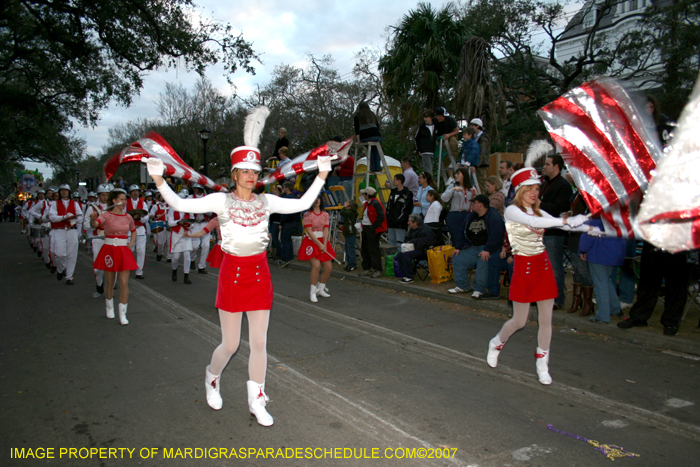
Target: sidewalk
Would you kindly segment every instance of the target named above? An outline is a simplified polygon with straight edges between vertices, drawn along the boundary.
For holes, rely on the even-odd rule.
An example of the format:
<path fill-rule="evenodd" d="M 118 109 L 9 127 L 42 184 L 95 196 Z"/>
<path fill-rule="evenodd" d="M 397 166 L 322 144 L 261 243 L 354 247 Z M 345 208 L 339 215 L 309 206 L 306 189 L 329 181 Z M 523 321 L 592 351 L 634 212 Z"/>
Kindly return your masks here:
<path fill-rule="evenodd" d="M 635 345 L 651 347 L 700 356 L 700 328 L 698 324 L 700 317 L 700 308 L 691 304 L 686 315 L 677 336 L 663 336 L 663 327 L 659 322 L 663 309 L 663 300 L 659 299 L 653 315 L 646 328 L 620 329 L 615 325 L 622 319 L 614 316 L 609 324 L 593 323 L 586 317 L 565 313 L 572 301 L 571 287 L 572 275 L 567 272 L 567 301 L 564 310 L 555 311 L 553 315 L 553 325 L 561 328 L 561 332 L 576 332 L 602 335 Z M 416 276 L 415 282 L 407 284 L 401 283 L 394 277 L 384 277 L 373 279 L 367 276 L 358 276 L 361 268 L 351 273 L 344 272 L 339 265 L 335 264 L 332 277 L 416 295 L 432 300 L 438 300 L 465 306 L 467 310 L 475 312 L 486 311 L 502 314 L 506 320 L 511 311 L 507 298 L 507 288 L 501 288 L 501 299 L 482 301 L 471 299 L 470 294 L 450 294 L 447 290 L 455 286 L 454 281 L 438 284 L 430 283 L 430 276 L 423 282 Z M 308 263 L 295 260 L 286 267 L 310 272 L 310 267 Z M 530 307 L 530 320 L 537 320 L 536 307 Z M 277 267 L 272 262 L 270 267 Z M 627 317 L 629 309 L 624 313 Z"/>

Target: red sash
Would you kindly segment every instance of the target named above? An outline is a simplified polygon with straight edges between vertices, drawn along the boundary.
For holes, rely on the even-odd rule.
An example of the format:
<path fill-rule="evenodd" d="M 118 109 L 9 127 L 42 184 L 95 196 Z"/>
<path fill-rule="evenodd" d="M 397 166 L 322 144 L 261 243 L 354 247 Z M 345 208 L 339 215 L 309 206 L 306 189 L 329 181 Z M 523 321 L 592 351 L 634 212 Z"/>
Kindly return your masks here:
<path fill-rule="evenodd" d="M 176 221 L 177 222 L 182 219 L 188 219 L 192 218 L 191 214 L 187 213 L 183 215 L 179 212 L 174 212 L 173 217 L 175 222 Z M 176 233 L 180 233 L 180 232 L 183 228 L 183 226 L 179 225 L 175 225 L 177 226 L 172 227 L 172 231 Z"/>
<path fill-rule="evenodd" d="M 57 213 L 60 217 L 64 216 L 68 213 L 75 215 L 76 213 L 76 209 L 75 202 L 71 200 L 69 201 L 67 210 L 62 201 L 64 200 L 57 200 L 56 203 L 57 209 Z M 60 222 L 51 222 L 51 229 L 66 229 L 71 228 L 70 220 L 65 220 Z"/>

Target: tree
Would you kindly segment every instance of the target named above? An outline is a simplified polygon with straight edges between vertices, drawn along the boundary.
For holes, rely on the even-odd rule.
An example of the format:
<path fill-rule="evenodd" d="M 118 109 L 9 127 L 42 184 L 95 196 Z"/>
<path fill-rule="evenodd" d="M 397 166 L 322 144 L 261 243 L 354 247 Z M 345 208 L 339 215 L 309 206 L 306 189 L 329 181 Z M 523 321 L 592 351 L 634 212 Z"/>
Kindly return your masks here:
<path fill-rule="evenodd" d="M 128 2 L 100 0 L 49 1 L 45 0 L 6 0 L 0 15 L 0 124 L 0 162 L 25 158 L 56 164 L 56 155 L 70 150 L 69 137 L 65 136 L 71 127 L 71 118 L 83 125 L 95 124 L 101 111 L 112 100 L 127 106 L 142 87 L 144 73 L 182 63 L 188 69 L 202 74 L 208 65 L 222 62 L 229 78 L 239 67 L 253 74 L 252 63 L 257 57 L 250 44 L 241 37 L 232 35 L 231 26 L 212 20 L 194 20 L 192 0 L 132 0 Z M 47 142 L 32 140 L 46 138 Z"/>
<path fill-rule="evenodd" d="M 430 4 L 419 3 L 416 10 L 409 11 L 396 26 L 392 26 L 386 54 L 380 59 L 379 64 L 388 98 L 400 103 L 408 101 L 415 107 L 432 109 L 451 100 L 451 93 L 454 89 L 460 65 L 460 51 L 469 34 L 466 24 L 456 18 L 455 4 L 449 3 L 436 12 Z"/>

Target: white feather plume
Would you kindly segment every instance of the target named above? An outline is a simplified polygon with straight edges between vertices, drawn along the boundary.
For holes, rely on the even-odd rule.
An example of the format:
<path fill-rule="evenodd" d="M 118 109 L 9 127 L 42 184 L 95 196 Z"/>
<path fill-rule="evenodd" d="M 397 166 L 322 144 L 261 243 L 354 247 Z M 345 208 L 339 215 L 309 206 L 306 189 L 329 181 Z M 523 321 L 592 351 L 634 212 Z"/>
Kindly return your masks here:
<path fill-rule="evenodd" d="M 264 127 L 266 120 L 270 113 L 269 107 L 264 106 L 259 106 L 250 110 L 246 118 L 244 128 L 244 145 L 257 148 L 259 144 L 261 133 Z"/>
<path fill-rule="evenodd" d="M 529 167 L 533 167 L 535 162 L 537 162 L 541 158 L 545 156 L 552 155 L 555 153 L 552 145 L 548 141 L 544 140 L 535 140 L 531 142 L 531 143 L 526 154 L 526 158 L 524 166 Z"/>

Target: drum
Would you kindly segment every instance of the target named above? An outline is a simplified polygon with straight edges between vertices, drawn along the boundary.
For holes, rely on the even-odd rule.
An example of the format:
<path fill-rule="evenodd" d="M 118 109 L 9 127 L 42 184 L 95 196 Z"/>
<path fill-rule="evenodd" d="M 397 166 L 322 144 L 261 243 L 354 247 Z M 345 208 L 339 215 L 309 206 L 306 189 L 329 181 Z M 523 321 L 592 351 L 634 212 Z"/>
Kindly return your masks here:
<path fill-rule="evenodd" d="M 150 223 L 150 228 L 152 233 L 158 233 L 162 231 L 166 228 L 166 222 L 162 221 L 155 221 Z"/>
<path fill-rule="evenodd" d="M 30 225 L 30 237 L 33 238 L 42 238 L 46 236 L 46 232 L 42 225 L 36 225 L 32 224 L 34 225 Z"/>

